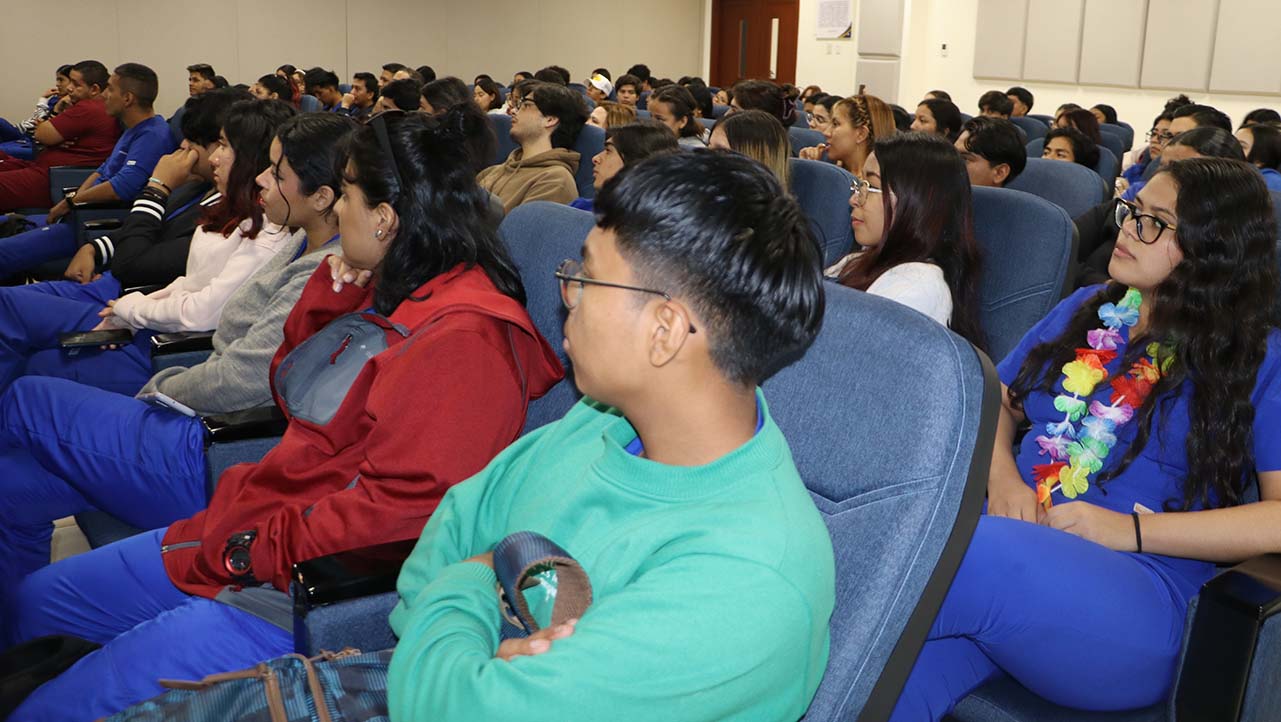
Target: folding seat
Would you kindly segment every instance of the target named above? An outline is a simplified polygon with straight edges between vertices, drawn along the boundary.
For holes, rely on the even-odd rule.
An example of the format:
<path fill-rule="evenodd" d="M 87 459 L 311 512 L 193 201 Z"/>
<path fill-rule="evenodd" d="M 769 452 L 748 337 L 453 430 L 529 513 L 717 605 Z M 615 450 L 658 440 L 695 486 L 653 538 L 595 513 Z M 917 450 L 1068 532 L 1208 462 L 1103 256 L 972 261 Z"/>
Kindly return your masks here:
<path fill-rule="evenodd" d="M 792 153 L 794 156 L 799 154 L 800 150 L 806 147 L 811 147 L 826 143 L 826 138 L 821 132 L 808 128 L 803 128 L 794 126 L 787 129 L 792 149 Z"/>
<path fill-rule="evenodd" d="M 1044 137 L 1048 131 L 1048 127 L 1043 123 L 1037 120 L 1025 116 L 1023 117 L 1014 117 L 1010 118 L 1011 122 L 1023 131 L 1027 140 L 1030 141 Z"/>
<path fill-rule="evenodd" d="M 504 114 L 486 114 L 494 130 L 497 144 L 493 165 L 502 164 L 514 150 L 520 146 L 511 138 L 511 116 Z"/>
<path fill-rule="evenodd" d="M 1119 121 L 1115 124 L 1104 123 L 1100 125 L 1100 131 L 1112 131 L 1120 134 L 1125 148 L 1127 150 L 1133 147 L 1134 143 L 1135 135 L 1133 127 L 1126 123 Z"/>
<path fill-rule="evenodd" d="M 1071 218 L 1075 218 L 1101 203 L 1108 197 L 1107 189 L 1102 183 L 1098 174 L 1077 164 L 1029 156 L 1025 169 L 1006 187 L 1026 192 L 1047 200 L 1063 208 Z"/>
<path fill-rule="evenodd" d="M 1117 157 L 1107 145 L 1098 145 L 1099 159 L 1094 169 L 1098 176 L 1103 179 L 1109 194 L 1119 172 L 1119 162 Z M 1028 141 L 1026 146 L 1027 154 L 1030 159 L 1040 159 L 1044 148 L 1044 137 Z"/>
<path fill-rule="evenodd" d="M 1111 151 L 1118 158 L 1123 157 L 1128 146 L 1125 142 L 1123 133 L 1118 129 L 1105 125 L 1100 127 L 1101 145 Z"/>
<path fill-rule="evenodd" d="M 965 341 L 922 315 L 888 300 L 829 283 L 823 329 L 808 354 L 764 383 L 772 414 L 788 439 L 798 468 L 829 528 L 836 554 L 837 585 L 828 668 L 806 720 L 884 719 L 894 704 L 971 537 L 982 505 L 999 401 L 999 383 L 989 360 Z M 298 651 L 354 645 L 364 649 L 383 649 L 396 643 L 385 617 L 397 600 L 393 589 L 398 563 L 386 563 L 387 553 L 370 550 L 363 555 L 326 557 L 295 566 L 295 643 Z M 512 211 L 502 229 L 529 293 L 531 317 L 555 348 L 559 346 L 563 314 L 554 270 L 563 257 L 575 257 L 591 223 L 588 215 L 550 203 L 529 203 Z M 531 408 L 527 430 L 559 418 L 578 397 L 569 378 Z"/>
<path fill-rule="evenodd" d="M 592 158 L 604 150 L 605 131 L 598 127 L 590 125 L 584 125 L 580 131 L 577 139 L 572 149 L 580 153 L 580 160 L 575 175 L 575 179 L 580 197 L 592 198 L 594 195 Z"/>
<path fill-rule="evenodd" d="M 851 223 L 850 188 L 855 179 L 849 172 L 831 163 L 791 158 L 789 162 L 791 192 L 796 197 L 807 217 L 823 250 L 825 267 L 833 264 L 853 249 L 854 241 Z"/>

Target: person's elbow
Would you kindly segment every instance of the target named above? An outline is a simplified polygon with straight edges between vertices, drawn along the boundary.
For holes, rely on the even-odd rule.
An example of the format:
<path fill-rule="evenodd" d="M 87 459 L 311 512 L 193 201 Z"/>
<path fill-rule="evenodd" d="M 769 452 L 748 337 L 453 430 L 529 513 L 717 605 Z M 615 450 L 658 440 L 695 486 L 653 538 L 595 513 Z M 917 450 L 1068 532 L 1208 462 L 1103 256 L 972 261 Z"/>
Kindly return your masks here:
<path fill-rule="evenodd" d="M 33 137 L 40 144 L 48 147 L 62 144 L 65 140 L 51 123 L 46 122 L 39 125 L 35 130 Z"/>

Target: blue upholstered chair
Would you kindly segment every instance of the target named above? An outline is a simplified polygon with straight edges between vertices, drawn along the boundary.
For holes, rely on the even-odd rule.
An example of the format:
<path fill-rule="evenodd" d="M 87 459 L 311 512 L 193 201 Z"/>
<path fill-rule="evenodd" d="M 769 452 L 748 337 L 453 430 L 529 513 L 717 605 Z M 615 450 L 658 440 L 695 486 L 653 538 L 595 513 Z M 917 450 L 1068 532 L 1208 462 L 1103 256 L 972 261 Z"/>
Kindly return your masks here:
<path fill-rule="evenodd" d="M 826 143 L 826 139 L 821 132 L 809 128 L 793 127 L 787 129 L 792 150 L 792 156 L 798 155 L 801 149 Z"/>
<path fill-rule="evenodd" d="M 300 97 L 300 112 L 320 112 L 323 107 L 319 99 L 312 95 L 305 94 Z"/>
<path fill-rule="evenodd" d="M 1043 123 L 1037 120 L 1024 116 L 1010 118 L 1011 122 L 1023 131 L 1028 142 L 1044 137 L 1048 131 L 1048 127 Z"/>
<path fill-rule="evenodd" d="M 1107 145 L 1098 145 L 1099 155 L 1098 161 L 1094 168 L 1095 172 L 1104 182 L 1106 190 L 1110 195 L 1116 177 L 1119 172 L 1119 162 L 1118 158 Z M 1044 147 L 1044 137 L 1027 142 L 1026 148 L 1029 159 L 1041 158 Z"/>
<path fill-rule="evenodd" d="M 1135 138 L 1135 133 L 1133 127 L 1126 123 L 1119 121 L 1115 124 L 1104 123 L 1100 125 L 1100 131 L 1112 131 L 1120 134 L 1125 148 L 1127 150 L 1133 147 Z"/>
<path fill-rule="evenodd" d="M 983 254 L 980 320 L 986 333 L 988 350 L 993 359 L 1001 359 L 1016 346 L 1025 333 L 1060 301 L 1070 280 L 1068 274 L 1076 255 L 1076 231 L 1071 219 L 1062 208 L 1029 194 L 1007 189 L 976 187 L 973 191 L 974 226 L 976 239 Z"/>
<path fill-rule="evenodd" d="M 1118 158 L 1122 158 L 1129 146 L 1125 142 L 1123 133 L 1119 129 L 1112 126 L 1104 125 L 1100 127 L 1101 146 L 1105 147 L 1109 150 Z"/>
<path fill-rule="evenodd" d="M 798 467 L 827 523 L 836 552 L 837 604 L 831 622 L 831 651 L 828 669 L 806 719 L 818 721 L 855 718 L 883 719 L 894 704 L 972 534 L 982 504 L 1000 390 L 990 362 L 966 342 L 920 314 L 888 300 L 829 284 L 823 331 L 807 355 L 763 384 L 772 413 L 788 439 Z M 588 215 L 553 203 L 529 203 L 512 211 L 502 229 L 529 293 L 531 317 L 554 347 L 558 347 L 563 313 L 553 270 L 563 257 L 574 257 L 592 221 Z M 395 644 L 385 618 L 396 600 L 394 592 L 309 609 L 300 603 L 295 642 L 299 650 L 340 648 L 349 644 L 371 650 Z M 577 397 L 567 380 L 531 408 L 527 429 L 558 419 Z M 873 411 L 892 405 L 900 410 L 891 416 Z M 851 365 L 861 370 L 851 378 Z"/>
<path fill-rule="evenodd" d="M 594 195 L 592 158 L 604 150 L 605 136 L 605 131 L 598 127 L 584 124 L 572 149 L 581 155 L 575 177 L 576 183 L 580 197 L 592 198 Z"/>
<path fill-rule="evenodd" d="M 1057 205 L 1065 210 L 1073 219 L 1106 200 L 1105 189 L 1097 174 L 1079 164 L 1039 158 L 1028 158 L 1026 168 L 1006 187 L 1035 195 Z"/>
<path fill-rule="evenodd" d="M 834 263 L 851 251 L 854 244 L 849 204 L 850 194 L 849 190 L 854 178 L 849 172 L 830 163 L 793 158 L 789 160 L 791 190 L 803 209 L 823 250 L 825 267 Z"/>
<path fill-rule="evenodd" d="M 1054 124 L 1054 118 L 1053 116 L 1038 114 L 1028 114 L 1026 117 L 1035 119 L 1041 122 L 1046 126 L 1047 130 Z"/>
<path fill-rule="evenodd" d="M 520 146 L 510 136 L 512 118 L 508 115 L 486 114 L 493 128 L 497 143 L 494 165 L 503 163 L 511 153 Z"/>
<path fill-rule="evenodd" d="M 730 107 L 729 105 L 713 104 L 713 114 L 714 118 L 718 119 L 722 117 L 729 111 Z"/>

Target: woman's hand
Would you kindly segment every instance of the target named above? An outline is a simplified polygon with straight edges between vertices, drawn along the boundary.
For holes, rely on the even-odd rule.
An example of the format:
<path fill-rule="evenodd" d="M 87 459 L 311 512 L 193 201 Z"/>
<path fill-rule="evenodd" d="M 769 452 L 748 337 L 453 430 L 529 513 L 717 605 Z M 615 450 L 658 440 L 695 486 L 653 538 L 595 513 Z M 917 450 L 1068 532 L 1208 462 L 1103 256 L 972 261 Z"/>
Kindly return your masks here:
<path fill-rule="evenodd" d="M 1043 524 L 1072 534 L 1097 543 L 1114 550 L 1125 552 L 1137 552 L 1137 541 L 1133 520 L 1130 515 L 1109 510 L 1086 502 L 1077 501 L 1054 505 L 1044 516 Z"/>
<path fill-rule="evenodd" d="M 987 511 L 989 515 L 1006 517 L 1034 523 L 1038 521 L 1038 507 L 1035 491 L 1019 478 L 1004 478 L 993 475 L 988 480 L 988 504 Z"/>
<path fill-rule="evenodd" d="M 98 317 L 105 319 L 115 316 L 114 307 L 118 300 L 118 298 L 107 302 L 107 306 L 98 313 Z"/>
<path fill-rule="evenodd" d="M 372 276 L 372 271 L 357 268 L 348 264 L 341 255 L 331 255 L 327 259 L 331 272 L 331 277 L 333 281 L 333 291 L 340 294 L 345 284 L 352 284 L 360 288 L 367 286 Z"/>
<path fill-rule="evenodd" d="M 829 146 L 826 144 L 819 144 L 817 146 L 802 148 L 798 154 L 799 158 L 809 160 L 822 160 L 822 156 L 827 152 Z"/>

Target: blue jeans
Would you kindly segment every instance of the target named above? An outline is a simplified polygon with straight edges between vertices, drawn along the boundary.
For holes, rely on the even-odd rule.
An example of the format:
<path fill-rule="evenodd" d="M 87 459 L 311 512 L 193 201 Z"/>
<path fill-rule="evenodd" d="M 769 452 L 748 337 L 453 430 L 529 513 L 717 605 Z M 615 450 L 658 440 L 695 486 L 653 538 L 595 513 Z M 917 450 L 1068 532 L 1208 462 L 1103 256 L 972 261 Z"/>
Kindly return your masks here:
<path fill-rule="evenodd" d="M 1132 709 L 1154 704 L 1166 698 L 1179 656 L 1187 605 L 1182 596 L 1136 555 L 1115 551 L 1059 530 L 1006 518 L 983 516 L 894 711 L 892 721 L 940 720 L 955 704 L 979 686 L 1004 672 L 1043 698 L 1063 706 L 1097 711 Z"/>
<path fill-rule="evenodd" d="M 56 378 L 24 376 L 0 396 L 0 579 L 16 582 L 48 564 L 53 520 L 91 509 L 102 510 L 138 528 L 154 529 L 193 515 L 207 505 L 204 431 L 199 420 L 128 397 Z M 0 585 L 0 608 L 7 591 L 11 585 Z"/>
<path fill-rule="evenodd" d="M 39 688 L 8 718 L 9 722 L 46 722 L 94 719 L 109 715 L 163 692 L 157 679 L 198 679 L 213 673 L 242 669 L 292 651 L 293 635 L 252 615 L 205 598 L 187 595 L 172 584 L 164 570 L 160 548 L 164 530 L 160 528 L 51 565 L 27 578 L 18 587 L 13 604 L 2 622 L 7 643 L 14 644 L 44 635 L 69 634 L 103 644 L 103 648 L 81 659 L 62 675 Z"/>
<path fill-rule="evenodd" d="M 77 252 L 78 244 L 74 227 L 68 220 L 46 226 L 46 215 L 33 215 L 26 218 L 37 225 L 35 229 L 4 238 L 0 238 L 0 277 L 11 276 L 33 268 L 42 263 L 56 259 L 73 256 Z"/>
<path fill-rule="evenodd" d="M 109 273 L 89 285 L 70 281 L 59 281 L 0 288 L 0 392 L 8 387 L 14 379 L 24 375 L 53 376 L 132 396 L 149 380 L 153 372 L 150 354 L 150 331 L 135 332 L 134 341 L 116 350 L 105 351 L 95 348 L 79 349 L 75 355 L 58 347 L 62 333 L 90 330 L 101 320 L 97 314 L 120 293 L 120 284 Z"/>

